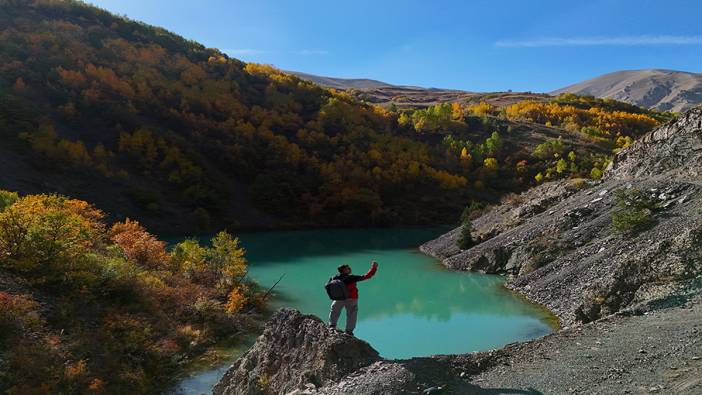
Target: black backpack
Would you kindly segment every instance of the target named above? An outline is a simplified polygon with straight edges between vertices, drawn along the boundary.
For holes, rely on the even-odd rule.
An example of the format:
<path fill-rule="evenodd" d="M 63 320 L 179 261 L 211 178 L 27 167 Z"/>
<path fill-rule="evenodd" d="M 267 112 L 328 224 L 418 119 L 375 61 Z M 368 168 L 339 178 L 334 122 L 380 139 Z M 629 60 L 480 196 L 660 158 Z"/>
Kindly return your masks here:
<path fill-rule="evenodd" d="M 348 298 L 348 291 L 344 282 L 340 279 L 336 279 L 332 277 L 325 285 L 325 289 L 328 295 L 331 300 L 344 300 Z"/>

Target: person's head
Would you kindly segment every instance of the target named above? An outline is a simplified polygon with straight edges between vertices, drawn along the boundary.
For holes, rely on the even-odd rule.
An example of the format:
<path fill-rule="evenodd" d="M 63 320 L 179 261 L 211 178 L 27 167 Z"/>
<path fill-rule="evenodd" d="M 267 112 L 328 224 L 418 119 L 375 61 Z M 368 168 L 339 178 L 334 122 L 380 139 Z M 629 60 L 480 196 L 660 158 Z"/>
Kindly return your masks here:
<path fill-rule="evenodd" d="M 350 274 L 351 272 L 352 271 L 350 266 L 346 264 L 343 264 L 337 267 L 337 269 L 340 274 Z"/>

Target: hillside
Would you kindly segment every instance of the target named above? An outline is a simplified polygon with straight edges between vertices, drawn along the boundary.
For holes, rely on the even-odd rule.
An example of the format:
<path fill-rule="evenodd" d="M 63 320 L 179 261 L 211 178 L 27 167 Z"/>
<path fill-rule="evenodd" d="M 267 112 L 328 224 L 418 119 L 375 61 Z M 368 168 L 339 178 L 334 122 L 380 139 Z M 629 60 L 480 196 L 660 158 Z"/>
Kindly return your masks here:
<path fill-rule="evenodd" d="M 547 101 L 551 98 L 549 95 L 526 92 L 471 92 L 453 89 L 434 88 L 394 85 L 380 81 L 367 79 L 350 79 L 319 76 L 295 71 L 285 71 L 323 87 L 344 90 L 351 95 L 366 102 L 381 105 L 387 107 L 392 105 L 400 109 L 411 109 L 424 108 L 443 103 L 457 102 L 463 104 L 476 104 L 483 101 L 498 107 L 504 107 L 524 100 Z"/>
<path fill-rule="evenodd" d="M 393 85 L 377 80 L 357 78 L 340 78 L 320 76 L 296 71 L 285 71 L 285 72 L 296 76 L 304 80 L 309 81 L 326 88 L 332 88 L 341 90 L 352 89 L 369 89 L 393 87 Z"/>
<path fill-rule="evenodd" d="M 264 308 L 264 301 L 255 284 L 245 278 L 247 262 L 237 239 L 224 232 L 217 233 L 205 247 L 195 240 L 182 241 L 167 252 L 166 244 L 150 234 L 136 221 L 108 223 L 103 212 L 87 202 L 56 195 L 29 195 L 21 197 L 12 192 L 0 190 L 0 392 L 4 394 L 159 394 L 187 365 L 192 358 L 202 355 L 213 345 L 224 340 L 237 341 L 256 326 L 255 316 Z"/>
<path fill-rule="evenodd" d="M 644 107 L 664 111 L 671 111 L 678 112 L 702 103 L 702 74 L 670 70 L 646 69 L 638 70 L 620 71 L 606 74 L 553 91 L 552 94 L 571 93 L 582 95 L 590 95 L 600 98 L 611 98 Z"/>
<path fill-rule="evenodd" d="M 397 128 L 394 115 L 263 65 L 246 64 L 164 30 L 118 17 L 76 1 L 58 1 L 0 2 L 0 61 L 0 118 L 4 123 L 1 161 L 7 170 L 0 175 L 1 186 L 25 193 L 55 191 L 91 200 L 118 218 L 137 217 L 152 229 L 174 232 L 195 232 L 199 229 L 310 226 L 349 226 L 448 222 L 465 203 L 469 192 L 458 190 L 464 179 L 430 145 Z"/>
<path fill-rule="evenodd" d="M 372 226 L 453 223 L 467 202 L 494 203 L 504 194 L 525 189 L 543 179 L 598 174 L 612 152 L 658 124 L 661 115 L 621 103 L 572 98 L 565 104 L 548 98 L 510 93 L 463 98 L 439 95 L 427 102 L 410 99 L 408 109 L 384 108 L 359 101 L 355 94 L 328 90 L 268 66 L 244 63 L 164 30 L 116 16 L 77 1 L 0 2 L 0 120 L 2 133 L 0 187 L 25 193 L 57 192 L 94 202 L 117 219 L 138 218 L 151 230 L 180 234 L 220 229 L 332 226 Z M 426 106 L 436 101 L 457 101 L 453 104 Z"/>
<path fill-rule="evenodd" d="M 503 108 L 521 101 L 529 100 L 542 102 L 552 99 L 550 95 L 527 92 L 493 92 L 481 93 L 447 89 L 431 88 L 401 87 L 384 87 L 368 89 L 349 89 L 348 93 L 364 101 L 388 107 L 393 106 L 400 109 L 414 109 L 427 107 L 442 103 L 450 103 L 457 102 L 463 104 L 477 104 L 481 102 L 485 102 L 500 108 Z"/>

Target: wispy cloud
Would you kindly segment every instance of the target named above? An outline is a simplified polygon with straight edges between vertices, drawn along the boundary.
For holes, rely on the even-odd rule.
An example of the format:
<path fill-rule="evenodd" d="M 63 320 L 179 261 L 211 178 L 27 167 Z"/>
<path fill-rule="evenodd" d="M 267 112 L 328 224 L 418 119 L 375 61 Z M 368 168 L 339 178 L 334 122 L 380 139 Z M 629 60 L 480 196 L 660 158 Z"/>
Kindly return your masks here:
<path fill-rule="evenodd" d="M 221 51 L 227 54 L 232 56 L 251 55 L 257 55 L 262 54 L 269 53 L 269 51 L 260 49 L 242 48 L 238 48 L 240 49 L 222 49 Z"/>
<path fill-rule="evenodd" d="M 300 55 L 325 55 L 329 54 L 329 51 L 325 50 L 311 49 L 303 49 L 296 52 L 296 53 Z"/>
<path fill-rule="evenodd" d="M 581 37 L 546 37 L 529 39 L 501 40 L 495 42 L 495 46 L 500 47 L 545 47 L 568 46 L 635 46 L 658 45 L 702 45 L 702 36 L 653 35 L 640 35 L 636 36 L 603 36 Z"/>

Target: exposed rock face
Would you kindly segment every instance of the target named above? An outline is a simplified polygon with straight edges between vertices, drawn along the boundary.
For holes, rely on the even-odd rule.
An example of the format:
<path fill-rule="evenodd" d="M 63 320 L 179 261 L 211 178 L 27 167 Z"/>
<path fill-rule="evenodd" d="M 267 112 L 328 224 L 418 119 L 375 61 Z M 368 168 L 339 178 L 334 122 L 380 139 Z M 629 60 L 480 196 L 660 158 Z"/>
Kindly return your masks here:
<path fill-rule="evenodd" d="M 564 182 L 541 186 L 525 193 L 511 203 L 500 206 L 474 221 L 475 235 L 484 240 L 469 250 L 461 251 L 454 245 L 459 228 L 422 246 L 423 251 L 442 260 L 447 267 L 454 269 L 513 275 L 508 286 L 555 311 L 566 325 L 576 321 L 588 322 L 620 310 L 628 306 L 663 296 L 684 285 L 686 281 L 702 272 L 702 188 L 702 179 L 698 173 L 702 162 L 702 109 L 697 108 L 648 134 L 617 156 L 603 181 L 575 192 Z M 614 196 L 615 190 L 633 188 L 641 191 L 658 205 L 654 227 L 634 235 L 620 235 L 611 229 L 612 214 L 618 210 Z"/>
<path fill-rule="evenodd" d="M 245 394 L 284 394 L 304 387 L 307 383 L 318 387 L 340 378 L 351 372 L 380 360 L 378 353 L 367 343 L 354 337 L 339 333 L 330 329 L 317 317 L 310 315 L 304 315 L 294 309 L 280 309 L 268 322 L 263 333 L 252 348 L 237 360 L 213 390 L 214 394 L 240 395 Z"/>
<path fill-rule="evenodd" d="M 702 161 L 702 107 L 698 107 L 683 114 L 677 119 L 650 132 L 619 153 L 614 159 L 608 170 L 608 178 L 623 179 L 635 177 L 650 177 L 664 173 L 676 177 L 682 177 L 699 178 L 702 173 L 700 165 Z"/>
<path fill-rule="evenodd" d="M 486 212 L 472 221 L 472 235 L 475 240 L 487 240 L 522 224 L 534 216 L 541 213 L 554 204 L 570 196 L 582 187 L 565 181 L 545 183 L 521 194 L 506 198 L 504 203 Z M 504 256 L 502 249 L 496 248 L 490 253 L 481 253 L 478 259 L 456 259 L 464 253 L 457 247 L 456 242 L 460 234 L 460 227 L 420 246 L 420 250 L 439 259 L 443 260 L 446 265 L 454 269 L 493 273 L 518 274 L 519 266 L 507 265 L 505 260 L 510 256 Z"/>

